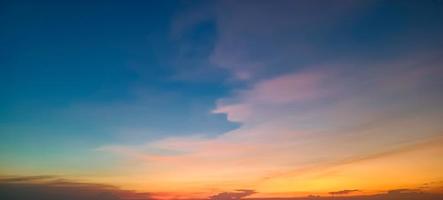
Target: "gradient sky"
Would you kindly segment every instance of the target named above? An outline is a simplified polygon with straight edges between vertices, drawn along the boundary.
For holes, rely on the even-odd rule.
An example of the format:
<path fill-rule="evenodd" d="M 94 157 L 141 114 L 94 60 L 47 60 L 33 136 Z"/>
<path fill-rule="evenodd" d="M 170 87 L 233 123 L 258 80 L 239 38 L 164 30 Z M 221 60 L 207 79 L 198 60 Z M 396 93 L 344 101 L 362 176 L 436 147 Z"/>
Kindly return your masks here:
<path fill-rule="evenodd" d="M 150 193 L 160 197 L 204 197 L 226 191 L 240 191 L 256 197 L 281 197 L 346 191 L 342 193 L 372 194 L 400 188 L 418 189 L 426 191 L 443 191 L 443 82 L 443 1 L 436 0 L 414 1 L 281 1 L 167 1 L 0 1 L 0 176 L 54 176 L 69 180 L 113 185 L 124 189 Z"/>

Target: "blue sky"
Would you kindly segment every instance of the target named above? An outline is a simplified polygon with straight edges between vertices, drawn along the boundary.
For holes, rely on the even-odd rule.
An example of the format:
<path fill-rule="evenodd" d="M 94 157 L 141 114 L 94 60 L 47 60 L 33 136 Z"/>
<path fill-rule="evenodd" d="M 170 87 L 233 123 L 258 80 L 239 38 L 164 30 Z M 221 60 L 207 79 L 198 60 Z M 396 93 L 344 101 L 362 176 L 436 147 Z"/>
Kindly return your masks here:
<path fill-rule="evenodd" d="M 170 37 L 169 31 L 172 18 L 182 3 L 169 2 L 162 4 L 158 3 L 126 5 L 118 2 L 106 4 L 74 3 L 64 3 L 50 2 L 46 3 L 6 3 L 4 16 L 6 29 L 2 32 L 4 43 L 2 52 L 4 56 L 2 60 L 5 79 L 2 87 L 8 95 L 3 100 L 3 111 L 8 115 L 2 115 L 2 124 L 6 127 L 24 129 L 28 126 L 40 125 L 42 136 L 53 135 L 62 130 L 68 129 L 73 132 L 78 132 L 78 137 L 103 140 L 112 136 L 113 128 L 130 127 L 143 129 L 147 126 L 152 130 L 151 137 L 159 137 L 163 134 L 182 134 L 182 132 L 206 132 L 213 134 L 236 126 L 226 122 L 223 116 L 210 116 L 204 111 L 210 109 L 215 99 L 227 91 L 228 86 L 213 81 L 203 84 L 190 83 L 173 79 L 176 68 L 187 68 L 189 64 L 179 65 L 170 61 L 178 56 L 177 44 Z M 91 110 L 82 113 L 75 113 L 76 106 Z M 36 134 L 24 131 L 22 139 Z M 114 123 L 117 127 L 109 128 Z M 194 40 L 204 40 L 200 37 Z M 169 115 L 173 110 L 175 115 Z"/>
<path fill-rule="evenodd" d="M 197 62 L 191 61 L 177 62 L 181 41 L 174 40 L 170 34 L 171 22 L 179 10 L 191 6 L 184 2 L 141 2 L 130 5 L 120 2 L 110 2 L 106 4 L 85 2 L 62 2 L 50 1 L 41 3 L 26 1 L 24 2 L 3 2 L 1 41 L 2 85 L 1 111 L 2 153 L 4 157 L 21 160 L 34 159 L 36 154 L 46 154 L 57 157 L 61 156 L 50 152 L 63 150 L 71 153 L 111 142 L 138 143 L 142 140 L 178 135 L 196 133 L 212 136 L 237 127 L 235 123 L 227 122 L 225 116 L 209 114 L 209 110 L 213 107 L 216 99 L 227 92 L 229 87 L 221 81 L 224 75 L 217 74 L 203 83 L 183 81 L 175 77 L 178 70 L 192 67 Z M 211 27 L 202 27 L 201 34 L 198 30 L 186 36 L 186 42 L 210 43 L 214 33 Z M 196 51 L 189 54 L 203 54 Z M 200 66 L 205 61 L 197 61 Z"/>
<path fill-rule="evenodd" d="M 143 1 L 126 2 L 120 1 L 97 2 L 83 1 L 1 1 L 0 6 L 0 162 L 6 166 L 3 170 L 11 172 L 17 167 L 28 173 L 48 173 L 77 175 L 91 167 L 118 171 L 127 165 L 119 165 L 121 154 L 139 154 L 179 155 L 195 151 L 207 152 L 207 148 L 198 146 L 206 142 L 224 145 L 227 139 L 233 144 L 245 141 L 255 142 L 251 146 L 287 144 L 278 138 L 265 145 L 259 142 L 289 131 L 307 132 L 293 142 L 303 143 L 293 149 L 310 152 L 309 145 L 317 147 L 323 152 L 331 152 L 325 159 L 321 153 L 313 152 L 313 157 L 287 162 L 303 165 L 307 163 L 373 153 L 377 150 L 386 150 L 382 145 L 393 147 L 440 135 L 442 128 L 438 121 L 441 112 L 443 96 L 440 90 L 442 83 L 443 14 L 441 1 L 314 1 Z M 351 153 L 339 148 L 331 150 L 326 143 L 357 149 Z M 274 146 L 269 151 L 277 157 L 285 157 L 287 152 L 274 151 Z M 365 140 L 355 145 L 341 142 L 359 139 Z M 99 161 L 86 164 L 80 164 L 91 157 Z M 233 157 L 240 155 L 245 152 L 236 152 Z M 405 131 L 396 130 L 400 125 Z M 257 164 L 257 170 L 264 166 Z M 315 137 L 307 133 L 315 132 Z"/>

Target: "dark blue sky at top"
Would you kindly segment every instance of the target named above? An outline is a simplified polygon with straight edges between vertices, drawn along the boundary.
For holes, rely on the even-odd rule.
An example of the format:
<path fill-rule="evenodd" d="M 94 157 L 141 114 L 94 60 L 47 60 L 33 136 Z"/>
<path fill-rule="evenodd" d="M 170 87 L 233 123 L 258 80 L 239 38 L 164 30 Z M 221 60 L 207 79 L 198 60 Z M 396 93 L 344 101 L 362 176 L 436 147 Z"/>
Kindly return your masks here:
<path fill-rule="evenodd" d="M 214 136 L 236 128 L 238 124 L 228 122 L 225 116 L 210 114 L 217 100 L 231 93 L 236 87 L 247 83 L 231 82 L 229 71 L 215 66 L 208 61 L 218 37 L 217 25 L 214 19 L 205 21 L 176 39 L 171 32 L 172 23 L 184 11 L 203 4 L 210 7 L 213 3 L 194 1 L 1 1 L 0 6 L 0 129 L 4 144 L 21 147 L 32 143 L 64 145 L 71 142 L 82 143 L 93 146 L 118 141 L 138 143 L 147 139 L 189 134 L 199 134 Z M 440 49 L 443 41 L 438 38 L 442 31 L 441 20 L 443 16 L 441 1 L 428 1 L 424 3 L 400 1 L 376 1 L 370 10 L 358 11 L 326 31 L 302 31 L 297 35 L 283 35 L 277 44 L 295 41 L 315 41 L 311 45 L 319 49 L 318 54 L 297 58 L 301 66 L 287 65 L 285 58 L 276 64 L 287 67 L 272 66 L 264 70 L 261 78 L 298 69 L 305 65 L 333 60 L 367 60 L 399 57 L 419 49 Z M 271 55 L 269 49 L 273 50 L 274 41 L 262 41 L 264 45 L 258 45 L 257 54 Z M 194 74 L 189 77 L 186 73 Z"/>
<path fill-rule="evenodd" d="M 215 99 L 226 93 L 226 85 L 211 81 L 202 84 L 173 79 L 177 67 L 187 68 L 189 64 L 171 62 L 178 56 L 177 43 L 171 39 L 170 28 L 177 11 L 187 7 L 188 3 L 169 1 L 142 1 L 129 4 L 119 1 L 102 3 L 85 1 L 46 1 L 42 2 L 28 1 L 2 2 L 1 27 L 1 54 L 2 76 L 1 123 L 3 137 L 11 143 L 30 143 L 31 141 L 46 140 L 62 142 L 69 138 L 86 142 L 101 143 L 115 139 L 126 139 L 117 132 L 129 132 L 129 139 L 132 131 L 140 139 L 153 138 L 190 133 L 197 133 L 213 135 L 234 128 L 235 124 L 227 122 L 223 115 L 213 115 L 209 112 L 214 105 Z M 214 27 L 208 24 L 191 34 L 186 35 L 187 42 L 204 41 L 214 37 Z M 202 52 L 190 52 L 198 55 Z"/>

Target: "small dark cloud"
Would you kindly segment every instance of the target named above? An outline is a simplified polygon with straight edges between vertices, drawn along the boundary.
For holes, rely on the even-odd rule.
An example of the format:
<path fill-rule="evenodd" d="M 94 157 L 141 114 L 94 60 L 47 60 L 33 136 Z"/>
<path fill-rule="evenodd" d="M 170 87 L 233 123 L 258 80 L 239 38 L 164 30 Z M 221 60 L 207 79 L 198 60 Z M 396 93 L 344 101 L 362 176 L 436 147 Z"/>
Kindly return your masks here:
<path fill-rule="evenodd" d="M 84 183 L 72 181 L 51 176 L 25 176 L 23 177 L 4 177 L 0 178 L 0 199 L 11 200 L 29 200 L 33 199 L 40 200 L 116 200 L 149 200 L 149 194 L 143 193 L 138 193 L 128 190 L 122 190 L 112 185 L 89 183 Z"/>
<path fill-rule="evenodd" d="M 354 189 L 350 190 L 343 190 L 339 191 L 329 192 L 329 194 L 334 195 L 343 195 L 352 193 L 356 192 L 360 192 L 358 191 L 360 190 Z"/>
<path fill-rule="evenodd" d="M 42 176 L 10 176 L 0 177 L 0 182 L 22 182 L 31 181 L 46 180 L 56 178 L 53 176 L 44 175 Z"/>
<path fill-rule="evenodd" d="M 394 190 L 390 190 L 386 193 L 391 194 L 402 194 L 411 193 L 415 193 L 422 192 L 418 189 L 396 189 Z"/>
<path fill-rule="evenodd" d="M 210 197 L 211 200 L 237 200 L 242 198 L 253 194 L 256 193 L 254 190 L 236 190 L 236 192 L 223 192 L 216 195 Z"/>
<path fill-rule="evenodd" d="M 428 182 L 421 185 L 423 186 L 418 187 L 418 189 L 424 189 L 435 188 L 435 187 L 443 189 L 443 181 L 430 181 L 432 182 Z"/>
<path fill-rule="evenodd" d="M 410 189 L 407 188 L 403 189 L 396 189 L 387 191 L 382 193 L 369 195 L 360 194 L 356 195 L 331 196 L 326 196 L 310 195 L 306 197 L 286 197 L 282 198 L 278 197 L 260 198 L 246 198 L 249 200 L 443 200 L 443 191 L 434 193 L 430 192 L 423 191 L 418 189 Z M 347 194 L 360 191 L 362 191 L 354 189 L 352 190 L 345 190 L 328 193 L 330 194 Z"/>
<path fill-rule="evenodd" d="M 248 200 L 443 200 L 443 194 L 439 194 L 419 192 L 413 192 L 411 193 L 389 194 L 387 193 L 371 195 L 341 196 L 318 196 L 312 195 L 305 197 L 289 197 L 281 198 L 277 197 L 273 198 L 272 197 L 268 198 L 248 198 Z"/>

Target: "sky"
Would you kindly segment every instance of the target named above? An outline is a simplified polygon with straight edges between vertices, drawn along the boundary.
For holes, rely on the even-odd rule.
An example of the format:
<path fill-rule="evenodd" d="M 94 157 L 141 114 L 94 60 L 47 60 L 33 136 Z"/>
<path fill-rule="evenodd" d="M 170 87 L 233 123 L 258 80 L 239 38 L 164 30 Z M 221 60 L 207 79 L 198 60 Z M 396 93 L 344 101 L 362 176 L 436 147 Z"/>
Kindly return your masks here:
<path fill-rule="evenodd" d="M 206 1 L 7 1 L 0 1 L 0 195 L 11 195 L 8 191 L 34 190 L 67 195 L 75 199 L 88 199 L 91 192 L 103 195 L 99 199 L 137 199 L 141 196 L 151 199 L 170 199 L 209 198 L 218 200 L 248 198 L 301 198 L 309 195 L 334 196 L 369 196 L 382 199 L 387 195 L 425 195 L 443 194 L 443 43 L 443 1 L 435 0 L 354 1 L 342 0 L 286 1 L 282 0 Z M 82 197 L 77 191 L 89 188 Z"/>

